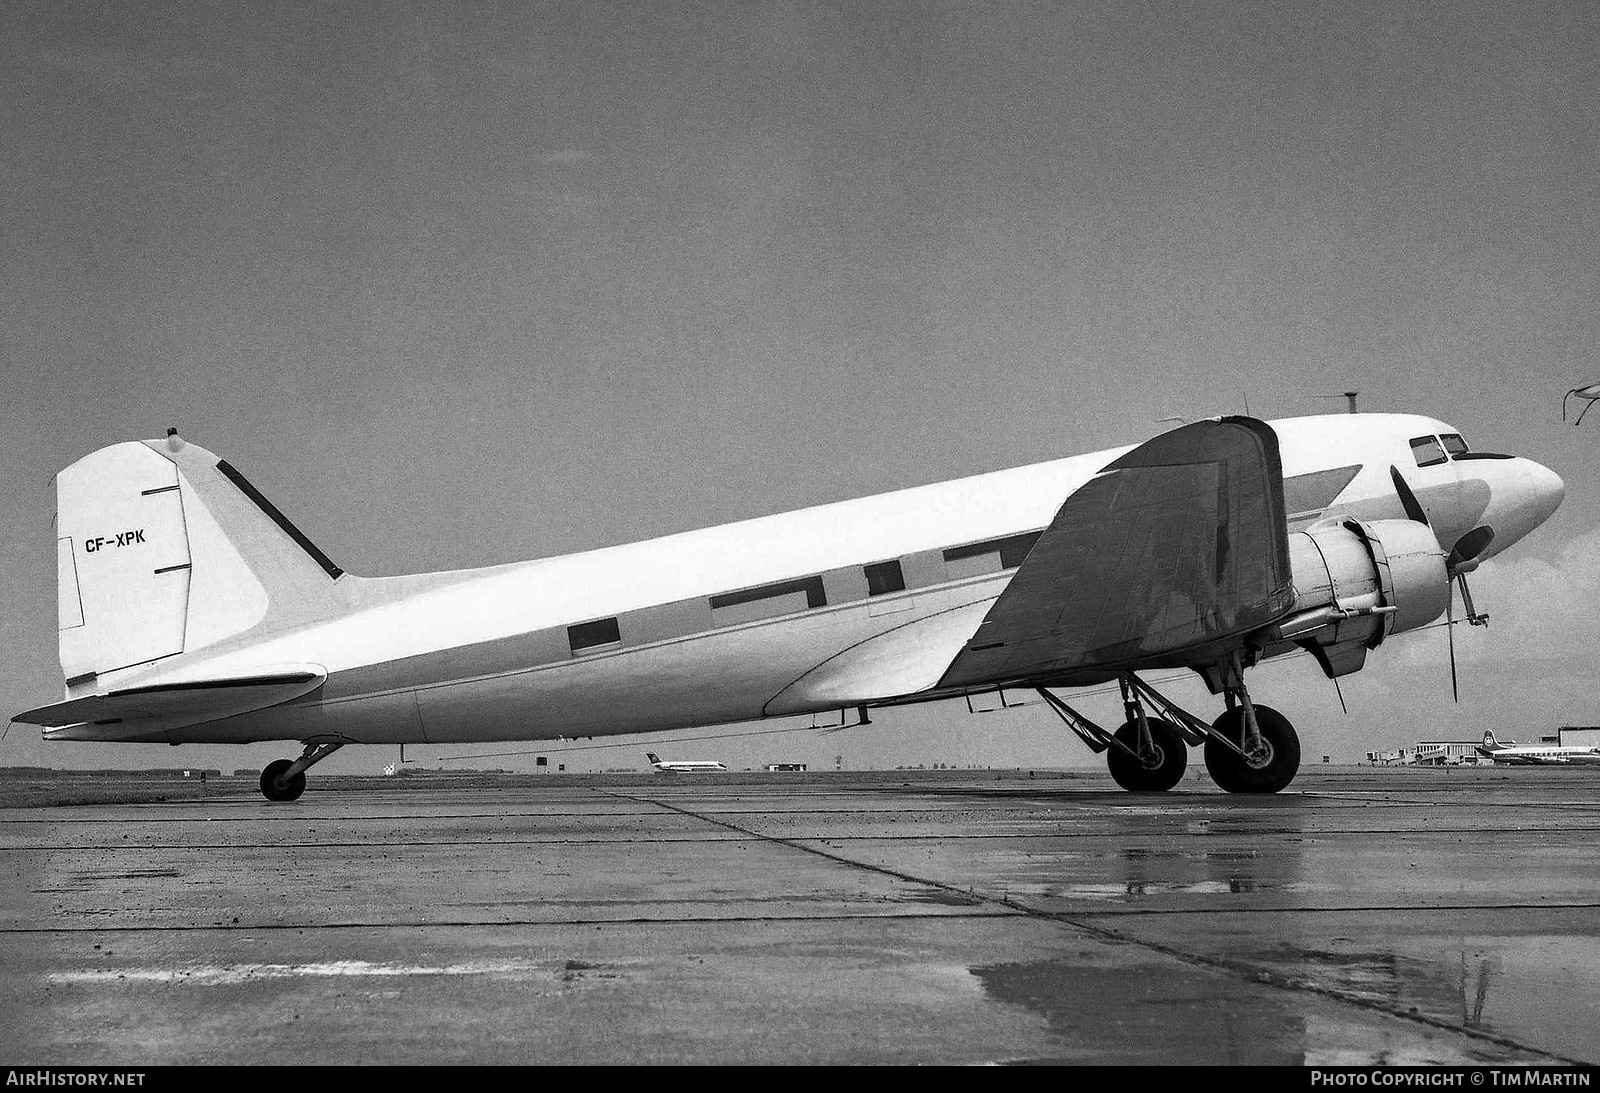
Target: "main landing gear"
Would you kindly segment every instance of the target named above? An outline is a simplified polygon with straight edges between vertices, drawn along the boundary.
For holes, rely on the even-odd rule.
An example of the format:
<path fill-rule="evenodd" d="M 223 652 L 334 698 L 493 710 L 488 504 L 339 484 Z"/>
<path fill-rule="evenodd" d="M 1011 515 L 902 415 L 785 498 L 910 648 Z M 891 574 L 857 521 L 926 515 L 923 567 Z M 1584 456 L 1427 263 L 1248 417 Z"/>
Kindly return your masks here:
<path fill-rule="evenodd" d="M 284 802 L 298 799 L 304 791 L 306 782 L 304 771 L 344 745 L 336 743 L 330 744 L 307 744 L 300 758 L 295 760 L 281 759 L 271 762 L 263 769 L 260 781 L 261 791 L 268 800 Z"/>
<path fill-rule="evenodd" d="M 1143 724 L 1137 719 L 1131 719 L 1113 734 L 1119 746 L 1110 749 L 1107 759 L 1110 772 L 1119 785 L 1130 791 L 1166 791 L 1179 783 L 1187 767 L 1187 745 L 1175 726 L 1159 719 L 1146 718 Z"/>
<path fill-rule="evenodd" d="M 1271 707 L 1239 705 L 1223 713 L 1212 724 L 1213 733 L 1204 742 L 1204 762 L 1215 783 L 1227 792 L 1266 794 L 1275 793 L 1288 786 L 1299 769 L 1301 753 L 1297 735 L 1288 719 Z M 1256 732 L 1252 738 L 1249 722 L 1252 711 Z"/>
<path fill-rule="evenodd" d="M 1106 752 L 1109 771 L 1120 787 L 1137 793 L 1166 791 L 1180 782 L 1187 766 L 1187 745 L 1203 745 L 1205 766 L 1218 787 L 1230 793 L 1267 794 L 1279 792 L 1291 783 L 1300 765 L 1300 742 L 1290 721 L 1272 708 L 1253 704 L 1244 685 L 1239 661 L 1235 656 L 1206 676 L 1215 679 L 1229 708 L 1209 724 L 1180 708 L 1130 671 L 1118 678 L 1127 721 L 1113 733 L 1102 728 L 1042 686 L 1037 692 L 1079 738 L 1097 753 Z M 1147 705 L 1158 711 L 1158 717 L 1148 713 Z"/>

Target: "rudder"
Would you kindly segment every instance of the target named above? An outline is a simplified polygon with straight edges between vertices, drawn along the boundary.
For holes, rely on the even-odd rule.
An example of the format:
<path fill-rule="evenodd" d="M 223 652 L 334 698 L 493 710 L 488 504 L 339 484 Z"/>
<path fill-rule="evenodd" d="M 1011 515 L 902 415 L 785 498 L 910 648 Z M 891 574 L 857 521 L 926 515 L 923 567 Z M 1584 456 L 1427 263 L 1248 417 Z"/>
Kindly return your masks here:
<path fill-rule="evenodd" d="M 290 624 L 324 615 L 339 602 L 333 584 L 342 573 L 224 460 L 171 434 L 165 441 L 128 442 L 105 447 L 75 462 L 57 475 L 57 522 L 60 658 L 69 689 L 107 673 L 206 648 L 262 625 Z"/>

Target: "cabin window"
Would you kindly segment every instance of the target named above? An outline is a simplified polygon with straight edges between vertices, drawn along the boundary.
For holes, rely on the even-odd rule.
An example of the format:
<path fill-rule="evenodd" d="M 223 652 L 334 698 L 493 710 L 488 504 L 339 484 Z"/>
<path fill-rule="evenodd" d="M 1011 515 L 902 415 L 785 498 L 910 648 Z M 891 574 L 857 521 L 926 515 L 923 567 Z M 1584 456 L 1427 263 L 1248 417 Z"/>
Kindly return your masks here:
<path fill-rule="evenodd" d="M 715 595 L 709 598 L 715 624 L 721 626 L 790 614 L 827 605 L 822 577 L 818 575 Z"/>
<path fill-rule="evenodd" d="M 1458 434 L 1442 434 L 1440 438 L 1444 449 L 1452 459 L 1468 452 L 1468 446 L 1463 437 Z"/>
<path fill-rule="evenodd" d="M 592 649 L 617 645 L 621 642 L 617 618 L 613 617 L 567 627 L 571 651 L 575 654 Z"/>
<path fill-rule="evenodd" d="M 868 583 L 869 596 L 877 596 L 904 590 L 906 586 L 899 560 L 891 560 L 863 567 L 863 571 Z"/>
<path fill-rule="evenodd" d="M 1042 534 L 1041 530 L 1007 537 L 969 544 L 944 550 L 943 555 L 949 576 L 959 578 L 1001 571 L 1019 566 Z"/>
<path fill-rule="evenodd" d="M 1438 439 L 1433 436 L 1425 436 L 1410 439 L 1410 445 L 1418 467 L 1424 467 L 1445 463 L 1447 458 L 1445 452 Z"/>

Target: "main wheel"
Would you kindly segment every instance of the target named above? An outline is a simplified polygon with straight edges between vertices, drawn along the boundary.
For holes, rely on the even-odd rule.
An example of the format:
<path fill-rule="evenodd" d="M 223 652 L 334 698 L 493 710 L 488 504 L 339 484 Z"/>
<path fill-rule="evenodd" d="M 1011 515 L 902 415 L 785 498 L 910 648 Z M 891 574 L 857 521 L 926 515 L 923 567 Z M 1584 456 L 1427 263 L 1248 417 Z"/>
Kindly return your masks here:
<path fill-rule="evenodd" d="M 291 760 L 281 759 L 268 764 L 263 770 L 260 782 L 261 791 L 269 801 L 292 801 L 298 799 L 304 791 L 306 782 L 304 771 L 297 773 L 291 778 L 283 779 L 282 775 L 293 765 Z"/>
<path fill-rule="evenodd" d="M 1181 781 L 1187 765 L 1187 747 L 1175 726 L 1163 719 L 1149 718 L 1148 722 L 1150 733 L 1150 747 L 1140 753 L 1137 760 L 1118 747 L 1112 746 L 1107 753 L 1108 767 L 1113 778 L 1124 789 L 1135 792 L 1158 792 L 1170 789 Z M 1139 751 L 1139 726 L 1137 720 L 1131 720 L 1117 730 L 1114 737 L 1135 751 Z"/>
<path fill-rule="evenodd" d="M 1204 744 L 1204 762 L 1215 783 L 1225 791 L 1233 793 L 1264 794 L 1276 793 L 1288 786 L 1297 773 L 1301 757 L 1300 743 L 1292 724 L 1282 715 L 1270 707 L 1255 704 L 1254 709 L 1260 738 L 1258 747 L 1245 757 L 1209 737 Z M 1242 745 L 1245 737 L 1245 716 L 1242 706 L 1221 714 L 1213 723 L 1213 728 Z"/>

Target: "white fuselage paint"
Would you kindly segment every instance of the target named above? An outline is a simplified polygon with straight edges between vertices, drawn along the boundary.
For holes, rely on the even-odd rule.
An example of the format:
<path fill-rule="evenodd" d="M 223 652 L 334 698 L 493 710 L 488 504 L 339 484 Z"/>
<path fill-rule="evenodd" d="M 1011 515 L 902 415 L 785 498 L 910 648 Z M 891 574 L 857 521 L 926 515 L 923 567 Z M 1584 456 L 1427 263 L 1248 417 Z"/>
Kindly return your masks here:
<path fill-rule="evenodd" d="M 285 706 L 167 732 L 154 738 L 179 742 L 291 739 L 334 742 L 461 742 L 607 735 L 742 721 L 839 707 L 921 692 L 935 684 L 1009 581 L 1013 570 L 914 583 L 904 592 L 848 599 L 774 618 L 705 628 L 579 653 L 549 654 L 549 634 L 577 624 L 821 573 L 843 580 L 862 566 L 1046 528 L 1066 498 L 1128 448 L 1121 448 L 566 556 L 428 577 L 360 579 L 352 613 L 271 635 L 249 632 L 211 648 L 100 678 L 99 690 L 236 676 L 283 664 L 318 664 L 329 673 L 322 691 Z M 1527 460 L 1491 460 L 1418 468 L 1407 438 L 1456 431 L 1435 419 L 1405 415 L 1340 415 L 1275 422 L 1286 477 L 1359 464 L 1362 468 L 1326 512 L 1374 517 L 1401 516 L 1388 468 L 1399 466 L 1425 503 L 1467 478 L 1485 479 L 1487 502 L 1459 515 L 1441 506 L 1434 522 L 1446 547 L 1476 522 L 1493 522 L 1498 533 L 1487 556 L 1505 548 L 1549 514 L 1527 498 L 1560 479 Z M 76 727 L 46 733 L 50 738 L 90 739 Z"/>

